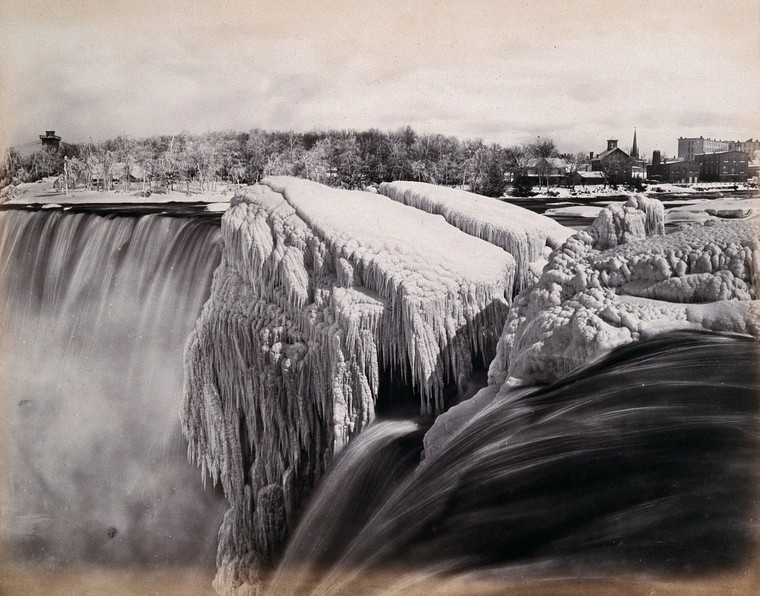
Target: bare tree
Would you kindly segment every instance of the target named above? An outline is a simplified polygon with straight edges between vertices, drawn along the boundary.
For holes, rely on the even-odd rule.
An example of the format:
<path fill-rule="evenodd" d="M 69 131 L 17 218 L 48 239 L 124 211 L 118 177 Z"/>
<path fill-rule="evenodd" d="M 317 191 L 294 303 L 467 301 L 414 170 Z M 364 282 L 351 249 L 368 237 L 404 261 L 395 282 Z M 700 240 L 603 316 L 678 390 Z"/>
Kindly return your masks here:
<path fill-rule="evenodd" d="M 553 140 L 549 138 L 540 139 L 528 146 L 528 151 L 529 155 L 537 160 L 536 168 L 539 178 L 539 186 L 541 186 L 541 180 L 543 176 L 548 189 L 548 175 L 551 169 L 550 159 L 560 155 Z"/>

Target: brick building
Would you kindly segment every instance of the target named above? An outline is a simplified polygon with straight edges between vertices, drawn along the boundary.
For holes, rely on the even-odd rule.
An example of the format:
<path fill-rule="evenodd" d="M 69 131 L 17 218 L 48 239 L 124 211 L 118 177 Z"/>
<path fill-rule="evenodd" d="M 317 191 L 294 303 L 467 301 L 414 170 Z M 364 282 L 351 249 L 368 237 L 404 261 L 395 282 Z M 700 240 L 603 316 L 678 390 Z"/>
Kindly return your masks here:
<path fill-rule="evenodd" d="M 743 152 L 734 150 L 729 150 L 713 153 L 704 153 L 695 155 L 695 160 L 701 167 L 700 180 L 707 182 L 746 182 L 748 178 L 748 170 L 749 158 L 747 154 Z"/>
<path fill-rule="evenodd" d="M 700 177 L 700 164 L 694 161 L 679 158 L 670 160 L 666 159 L 662 159 L 660 151 L 654 151 L 652 157 L 652 164 L 647 167 L 647 178 L 652 181 L 657 181 L 669 183 L 694 183 L 698 181 Z"/>
<path fill-rule="evenodd" d="M 644 174 L 643 162 L 633 157 L 618 147 L 616 138 L 607 140 L 607 150 L 599 154 L 595 157 L 591 156 L 591 167 L 592 171 L 599 171 L 604 173 L 609 183 L 614 184 L 627 183 L 633 178 L 643 178 Z"/>

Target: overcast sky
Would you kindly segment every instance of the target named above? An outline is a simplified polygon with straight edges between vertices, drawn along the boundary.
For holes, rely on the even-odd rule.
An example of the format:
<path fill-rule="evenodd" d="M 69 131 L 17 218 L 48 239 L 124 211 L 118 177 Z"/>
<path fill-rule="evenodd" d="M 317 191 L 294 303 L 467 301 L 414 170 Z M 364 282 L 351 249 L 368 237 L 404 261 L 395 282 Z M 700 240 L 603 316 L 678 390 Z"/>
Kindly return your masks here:
<path fill-rule="evenodd" d="M 133 136 L 217 130 L 366 128 L 395 129 L 408 124 L 420 132 L 435 132 L 505 144 L 527 143 L 539 136 L 553 138 L 561 151 L 603 151 L 610 136 L 629 149 L 636 126 L 641 149 L 675 154 L 679 135 L 739 139 L 760 136 L 760 0 L 704 1 L 481 1 L 207 2 L 168 2 L 125 0 L 121 3 L 0 0 L 0 145 L 17 145 L 51 128 L 71 142 L 103 139 L 121 134 Z"/>

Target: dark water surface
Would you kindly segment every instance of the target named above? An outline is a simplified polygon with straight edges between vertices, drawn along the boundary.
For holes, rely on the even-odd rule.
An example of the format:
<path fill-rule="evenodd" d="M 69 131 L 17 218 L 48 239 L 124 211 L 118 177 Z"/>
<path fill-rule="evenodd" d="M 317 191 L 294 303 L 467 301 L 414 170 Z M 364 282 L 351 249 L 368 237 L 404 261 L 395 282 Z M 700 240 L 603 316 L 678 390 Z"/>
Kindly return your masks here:
<path fill-rule="evenodd" d="M 316 494 L 271 586 L 271 593 L 352 593 L 364 578 L 390 569 L 427 576 L 476 574 L 508 580 L 648 573 L 668 577 L 685 577 L 740 568 L 755 554 L 758 446 L 758 344 L 749 338 L 689 333 L 677 333 L 618 349 L 603 360 L 549 386 L 509 402 L 494 403 L 477 415 L 440 450 L 411 470 L 409 462 L 421 453 L 420 428 L 411 422 L 383 423 L 349 446 Z M 383 499 L 361 499 L 365 492 L 382 495 Z M 385 479 L 381 489 L 375 488 L 376 477 Z"/>

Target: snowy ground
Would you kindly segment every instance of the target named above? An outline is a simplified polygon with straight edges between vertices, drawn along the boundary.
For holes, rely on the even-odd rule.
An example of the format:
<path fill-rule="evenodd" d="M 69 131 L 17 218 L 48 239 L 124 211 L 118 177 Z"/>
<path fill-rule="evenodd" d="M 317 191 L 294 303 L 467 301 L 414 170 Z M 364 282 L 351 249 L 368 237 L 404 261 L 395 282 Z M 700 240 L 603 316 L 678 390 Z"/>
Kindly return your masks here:
<path fill-rule="evenodd" d="M 754 189 L 747 184 L 723 183 L 706 183 L 684 184 L 654 183 L 647 185 L 646 194 L 660 198 L 667 199 L 667 195 L 678 194 L 676 195 L 689 194 L 698 195 L 702 193 L 712 193 L 719 192 L 723 193 L 752 191 Z M 596 186 L 585 187 L 578 185 L 573 189 L 561 187 L 554 187 L 547 189 L 534 188 L 535 198 L 544 198 L 556 200 L 568 200 L 577 201 L 596 200 L 597 198 L 614 197 L 630 193 L 621 188 L 614 189 L 610 187 Z"/>
<path fill-rule="evenodd" d="M 712 219 L 745 218 L 754 215 L 760 214 L 760 197 L 743 198 L 697 199 L 681 202 L 677 205 L 669 207 L 665 202 L 666 212 L 666 224 L 680 224 L 702 222 Z M 557 219 L 572 218 L 592 222 L 603 208 L 602 205 L 596 205 L 576 205 L 552 207 L 544 211 L 544 215 Z"/>
<path fill-rule="evenodd" d="M 688 199 L 680 195 L 674 196 L 666 193 L 646 192 L 647 196 L 661 200 L 666 210 L 666 223 L 670 228 L 693 223 L 702 223 L 711 220 L 746 218 L 760 213 L 760 197 L 757 193 L 749 194 L 745 191 L 734 196 L 708 197 L 703 192 L 692 189 L 685 189 L 690 193 Z M 622 202 L 618 194 L 615 199 L 611 199 L 600 193 L 594 196 L 594 201 L 584 201 L 576 196 L 569 201 L 560 197 L 534 198 L 540 200 L 546 200 L 548 208 L 543 210 L 543 214 L 576 229 L 581 229 L 592 222 L 603 208 L 609 204 Z M 683 193 L 684 188 L 668 185 Z"/>
<path fill-rule="evenodd" d="M 142 187 L 140 183 L 133 183 L 132 190 L 120 189 L 109 191 L 88 190 L 84 188 L 78 188 L 66 194 L 53 186 L 56 178 L 48 177 L 34 183 L 25 183 L 18 186 L 7 201 L 0 201 L 4 205 L 40 205 L 52 207 L 75 205 L 133 204 L 198 203 L 208 204 L 208 211 L 224 211 L 229 206 L 229 202 L 237 189 L 234 185 L 218 185 L 217 190 L 200 193 L 196 191 L 187 192 L 181 189 L 163 193 L 153 192 L 147 197 L 141 196 Z"/>
<path fill-rule="evenodd" d="M 224 184 L 218 184 L 216 189 L 202 192 L 181 190 L 151 193 L 148 197 L 141 196 L 141 183 L 133 183 L 131 190 L 121 189 L 102 191 L 79 188 L 66 194 L 54 186 L 56 177 L 49 177 L 37 182 L 22 184 L 6 196 L 6 201 L 0 196 L 0 207 L 24 207 L 50 209 L 152 213 L 172 212 L 192 216 L 218 218 L 227 210 L 235 193 L 250 187 Z M 760 191 L 745 184 L 741 185 L 722 183 L 700 183 L 689 185 L 659 184 L 649 186 L 644 194 L 662 201 L 665 207 L 668 230 L 695 223 L 748 217 L 760 213 Z M 592 222 L 606 205 L 624 202 L 633 192 L 601 187 L 589 188 L 570 188 L 534 189 L 540 193 L 530 198 L 505 197 L 500 201 L 493 200 L 495 206 L 509 203 L 549 217 L 559 223 L 576 231 L 583 229 Z M 493 215 L 490 209 L 485 215 L 485 220 L 490 222 Z"/>
<path fill-rule="evenodd" d="M 603 208 L 602 206 L 586 205 L 570 205 L 572 206 L 550 208 L 543 214 L 549 217 L 558 216 L 569 216 L 585 218 L 593 220 Z"/>
<path fill-rule="evenodd" d="M 704 211 L 709 215 L 726 218 L 747 217 L 751 215 L 760 214 L 760 197 L 755 196 L 750 198 L 727 198 L 700 200 L 692 201 L 670 209 L 669 213 L 674 215 L 679 214 L 700 212 Z"/>
<path fill-rule="evenodd" d="M 131 191 L 120 188 L 109 192 L 79 188 L 66 194 L 54 187 L 55 177 L 49 177 L 37 182 L 20 184 L 9 199 L 4 201 L 0 197 L 0 205 L 37 205 L 64 206 L 68 205 L 194 203 L 208 204 L 208 210 L 219 212 L 226 210 L 233 195 L 241 188 L 235 185 L 219 184 L 215 190 L 208 190 L 201 193 L 196 190 L 188 192 L 180 188 L 164 193 L 153 192 L 149 197 L 140 196 L 141 183 L 133 183 Z M 534 189 L 537 194 L 532 199 L 552 203 L 552 208 L 545 214 L 552 215 L 594 218 L 602 206 L 610 201 L 625 199 L 631 192 L 620 189 L 576 186 L 573 190 L 568 188 Z M 760 197 L 760 191 L 746 184 L 722 183 L 699 183 L 688 185 L 664 184 L 649 184 L 645 194 L 667 202 L 671 199 L 682 199 L 690 205 L 679 211 L 701 211 L 702 207 L 695 207 L 703 201 L 710 201 L 710 207 L 714 207 L 714 201 L 728 202 L 743 200 L 747 193 Z M 519 199 L 512 197 L 503 197 L 509 202 L 520 203 Z M 587 209 L 579 209 L 577 204 L 590 203 Z M 758 208 L 758 202 L 741 206 Z M 570 209 L 561 209 L 564 202 Z M 731 197 L 731 193 L 737 193 L 738 197 Z M 724 195 L 715 199 L 716 193 Z M 730 208 L 722 206 L 718 209 Z"/>

